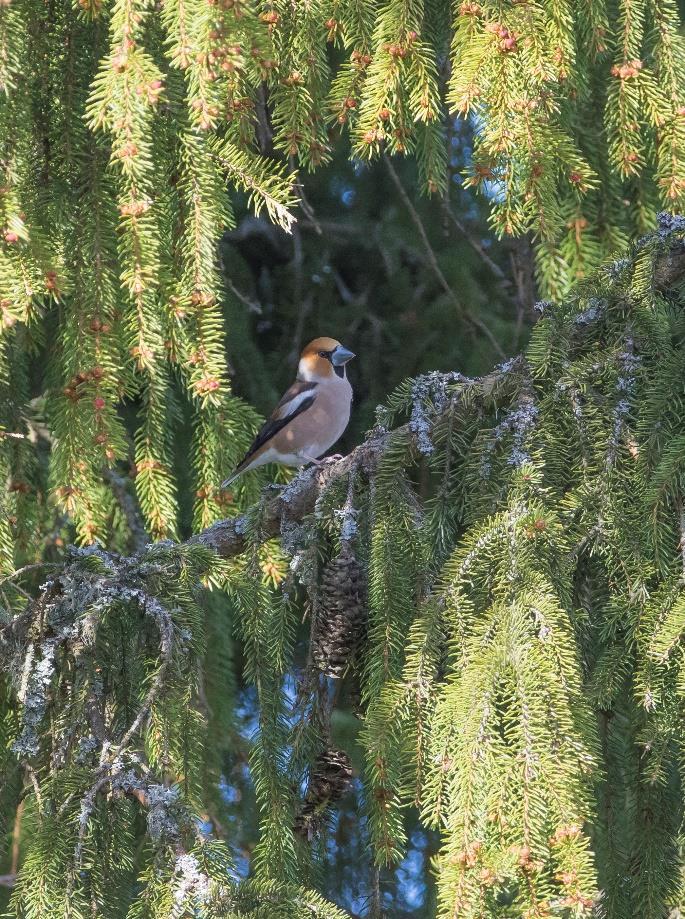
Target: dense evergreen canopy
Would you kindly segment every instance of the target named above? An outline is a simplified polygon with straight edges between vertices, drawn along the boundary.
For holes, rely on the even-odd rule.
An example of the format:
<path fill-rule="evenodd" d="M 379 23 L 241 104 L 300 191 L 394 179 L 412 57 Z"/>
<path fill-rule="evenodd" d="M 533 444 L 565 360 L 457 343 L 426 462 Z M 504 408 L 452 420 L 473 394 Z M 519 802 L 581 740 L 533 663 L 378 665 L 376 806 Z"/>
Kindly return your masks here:
<path fill-rule="evenodd" d="M 239 0 L 4 0 L 0 5 L 0 712 L 0 847 L 9 914 L 23 918 L 401 916 L 675 918 L 685 907 L 682 848 L 685 384 L 685 222 L 658 210 L 678 211 L 685 196 L 685 46 L 672 0 L 466 2 L 345 0 L 246 2 Z M 346 459 L 288 480 L 274 468 L 244 476 L 229 493 L 220 490 L 309 336 L 335 333 L 359 354 L 356 405 Z"/>

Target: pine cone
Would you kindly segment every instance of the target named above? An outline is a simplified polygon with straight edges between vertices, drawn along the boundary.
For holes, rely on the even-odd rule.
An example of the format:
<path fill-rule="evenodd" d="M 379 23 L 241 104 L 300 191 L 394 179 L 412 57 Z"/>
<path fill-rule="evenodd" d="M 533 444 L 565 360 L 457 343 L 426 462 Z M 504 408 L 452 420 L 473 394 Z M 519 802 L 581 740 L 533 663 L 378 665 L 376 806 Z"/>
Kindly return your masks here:
<path fill-rule="evenodd" d="M 312 656 L 317 668 L 328 676 L 336 678 L 341 677 L 350 659 L 357 651 L 364 637 L 367 621 L 364 575 L 350 546 L 344 543 L 338 556 L 330 560 L 324 568 L 312 639 Z"/>
<path fill-rule="evenodd" d="M 343 795 L 349 785 L 352 773 L 351 765 L 348 755 L 343 751 L 328 749 L 320 754 L 312 767 L 306 795 L 300 811 L 295 821 L 295 831 L 310 839 L 318 830 L 325 812 Z"/>

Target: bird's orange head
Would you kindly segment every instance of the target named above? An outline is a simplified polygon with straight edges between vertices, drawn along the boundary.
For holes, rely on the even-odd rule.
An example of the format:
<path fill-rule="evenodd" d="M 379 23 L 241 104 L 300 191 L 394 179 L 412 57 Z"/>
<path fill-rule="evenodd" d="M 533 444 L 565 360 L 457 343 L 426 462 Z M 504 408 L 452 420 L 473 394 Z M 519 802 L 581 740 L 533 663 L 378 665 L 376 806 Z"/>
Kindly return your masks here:
<path fill-rule="evenodd" d="M 298 370 L 298 377 L 307 380 L 324 380 L 334 375 L 345 377 L 345 364 L 356 356 L 335 339 L 327 337 L 320 337 L 315 339 L 306 346 L 301 355 Z"/>

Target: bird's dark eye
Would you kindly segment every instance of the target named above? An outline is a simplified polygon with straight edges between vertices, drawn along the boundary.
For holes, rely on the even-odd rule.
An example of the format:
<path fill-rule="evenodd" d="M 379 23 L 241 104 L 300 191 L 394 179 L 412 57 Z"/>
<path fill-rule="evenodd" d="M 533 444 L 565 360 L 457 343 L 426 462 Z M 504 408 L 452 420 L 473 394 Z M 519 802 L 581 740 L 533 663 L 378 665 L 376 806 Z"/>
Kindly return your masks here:
<path fill-rule="evenodd" d="M 318 352 L 319 356 L 324 357 L 322 358 L 330 359 L 330 352 L 324 351 L 323 350 Z"/>

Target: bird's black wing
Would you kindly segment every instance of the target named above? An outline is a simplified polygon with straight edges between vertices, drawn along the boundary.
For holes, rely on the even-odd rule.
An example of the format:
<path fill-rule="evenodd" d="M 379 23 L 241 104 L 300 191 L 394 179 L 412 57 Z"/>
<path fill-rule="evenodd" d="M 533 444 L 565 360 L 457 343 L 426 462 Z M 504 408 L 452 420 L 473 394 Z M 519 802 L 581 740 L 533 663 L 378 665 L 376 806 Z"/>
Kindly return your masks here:
<path fill-rule="evenodd" d="M 310 381 L 296 380 L 294 384 L 288 389 L 279 402 L 271 416 L 264 424 L 258 432 L 253 442 L 233 474 L 237 476 L 249 463 L 259 449 L 279 432 L 286 424 L 311 407 L 315 399 L 314 391 L 318 384 Z"/>
<path fill-rule="evenodd" d="M 313 405 L 315 399 L 315 395 L 310 395 L 300 401 L 298 405 L 287 415 L 280 417 L 273 417 L 266 421 L 255 437 L 255 439 L 236 470 L 237 471 L 247 462 L 251 459 L 258 450 L 269 440 L 296 417 L 301 414 Z"/>

